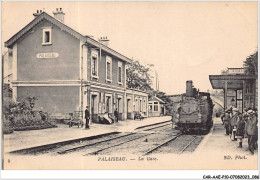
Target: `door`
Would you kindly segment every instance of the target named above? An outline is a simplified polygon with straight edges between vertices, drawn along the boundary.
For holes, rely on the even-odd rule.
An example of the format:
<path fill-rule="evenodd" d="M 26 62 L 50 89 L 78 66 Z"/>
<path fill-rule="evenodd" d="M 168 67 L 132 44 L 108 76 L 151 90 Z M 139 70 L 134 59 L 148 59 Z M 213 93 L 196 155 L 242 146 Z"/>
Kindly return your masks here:
<path fill-rule="evenodd" d="M 130 99 L 127 99 L 127 115 L 129 112 L 129 105 Z"/>
<path fill-rule="evenodd" d="M 110 107 L 111 102 L 111 98 L 112 97 L 108 96 L 106 98 L 106 111 L 107 113 L 111 113 L 111 108 L 113 107 Z"/>
<path fill-rule="evenodd" d="M 118 112 L 121 112 L 121 98 L 118 98 L 117 107 Z"/>
<path fill-rule="evenodd" d="M 161 110 L 161 115 L 164 115 L 164 107 L 162 105 Z"/>
<path fill-rule="evenodd" d="M 95 102 L 97 95 L 92 95 L 91 98 L 91 117 L 93 122 L 94 116 L 95 111 L 96 113 L 96 108 L 95 110 L 96 106 Z"/>

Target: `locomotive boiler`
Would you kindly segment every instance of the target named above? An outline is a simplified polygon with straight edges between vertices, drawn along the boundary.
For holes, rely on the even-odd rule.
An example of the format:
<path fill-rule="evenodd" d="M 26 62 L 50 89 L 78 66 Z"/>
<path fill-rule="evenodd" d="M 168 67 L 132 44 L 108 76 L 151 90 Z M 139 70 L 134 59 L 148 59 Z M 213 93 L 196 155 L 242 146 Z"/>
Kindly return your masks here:
<path fill-rule="evenodd" d="M 195 131 L 203 133 L 207 133 L 213 124 L 212 117 L 213 110 L 213 106 L 214 106 L 210 97 L 210 93 L 203 92 L 199 92 L 196 88 L 193 87 L 193 82 L 191 81 L 186 81 L 186 93 L 182 95 L 182 97 L 176 109 L 175 115 L 173 119 L 175 123 L 175 129 L 179 129 L 183 132 L 191 131 Z"/>

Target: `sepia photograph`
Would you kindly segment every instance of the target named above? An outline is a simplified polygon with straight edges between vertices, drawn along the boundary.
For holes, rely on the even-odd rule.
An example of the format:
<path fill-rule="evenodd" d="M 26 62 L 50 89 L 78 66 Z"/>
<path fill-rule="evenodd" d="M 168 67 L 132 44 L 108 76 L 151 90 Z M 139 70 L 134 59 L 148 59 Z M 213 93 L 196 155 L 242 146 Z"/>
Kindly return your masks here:
<path fill-rule="evenodd" d="M 106 2 L 86 1 L 1 1 L 1 10 L 2 102 L 1 106 L 2 140 L 2 170 L 258 170 L 258 1 L 216 1 L 212 2 L 178 1 L 112 1 Z M 260 177 L 256 174 L 245 178 L 257 179 Z"/>

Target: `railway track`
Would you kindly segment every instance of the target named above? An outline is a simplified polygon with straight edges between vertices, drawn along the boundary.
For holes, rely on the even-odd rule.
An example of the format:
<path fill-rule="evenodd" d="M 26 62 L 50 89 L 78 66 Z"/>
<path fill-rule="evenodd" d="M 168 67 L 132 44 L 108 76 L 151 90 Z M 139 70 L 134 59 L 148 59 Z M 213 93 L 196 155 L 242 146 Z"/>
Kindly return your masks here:
<path fill-rule="evenodd" d="M 153 132 L 144 134 L 144 136 L 142 132 L 144 131 L 147 132 L 152 130 L 164 127 L 169 126 L 172 124 L 168 122 L 167 123 L 163 123 L 163 125 L 159 124 L 153 125 L 152 127 L 150 126 L 142 128 L 139 128 L 134 132 L 129 133 L 125 135 L 123 135 L 105 140 L 99 141 L 91 144 L 83 145 L 78 146 L 61 151 L 57 152 L 60 154 L 63 154 L 75 151 L 96 145 L 103 143 L 111 142 L 111 141 L 115 140 L 119 140 L 119 142 L 115 143 L 111 143 L 114 145 L 109 145 L 92 152 L 87 153 L 82 156 L 95 155 L 96 155 L 100 152 L 114 147 L 119 146 L 126 143 L 142 138 L 151 135 L 149 134 L 153 134 Z M 124 138 L 129 138 L 125 140 Z M 131 137 L 132 136 L 134 137 Z"/>
<path fill-rule="evenodd" d="M 180 132 L 179 134 L 178 134 L 175 136 L 169 139 L 155 147 L 149 150 L 142 155 L 143 156 L 150 154 L 154 151 L 161 147 L 174 140 L 178 137 L 182 135 Z"/>
<path fill-rule="evenodd" d="M 24 154 L 29 154 L 38 155 L 45 154 L 49 153 L 49 155 L 62 155 L 72 153 L 85 156 L 98 155 L 124 154 L 133 154 L 145 156 L 147 155 L 159 153 L 172 153 L 181 154 L 187 151 L 193 151 L 194 147 L 196 148 L 198 140 L 196 140 L 197 136 L 191 135 L 185 135 L 177 131 L 172 129 L 172 122 L 162 122 L 164 123 L 159 123 L 145 126 L 137 128 L 131 132 L 115 132 L 105 135 L 105 134 L 97 136 L 97 138 L 93 137 L 89 137 L 84 139 L 77 139 L 73 141 L 69 141 L 57 143 L 51 146 L 43 146 L 24 149 L 21 152 Z M 20 153 L 17 150 L 16 153 Z"/>
<path fill-rule="evenodd" d="M 127 133 L 129 134 L 118 136 L 119 137 L 114 137 L 109 139 L 103 140 L 89 144 L 76 146 L 77 147 L 70 148 L 60 151 L 56 152 L 59 154 L 63 154 L 75 151 L 81 149 L 85 148 L 89 146 L 93 146 L 99 144 L 99 143 L 103 143 L 109 141 L 117 139 L 124 137 L 129 136 L 135 133 Z"/>
<path fill-rule="evenodd" d="M 119 146 L 121 145 L 135 140 L 148 136 L 150 134 L 145 134 L 145 135 L 138 137 L 136 137 L 132 139 L 120 142 L 121 143 L 113 144 L 113 145 L 102 148 L 93 152 L 88 153 L 83 155 L 84 156 L 92 155 L 96 155 L 103 151 L 114 147 Z"/>
<path fill-rule="evenodd" d="M 11 153 L 26 154 L 44 154 L 49 153 L 64 154 L 72 152 L 91 147 L 93 147 L 97 146 L 101 144 L 105 144 L 110 142 L 119 141 L 110 147 L 109 146 L 104 149 L 108 149 L 119 145 L 150 135 L 148 134 L 152 134 L 155 132 L 148 132 L 154 130 L 159 130 L 166 127 L 171 125 L 171 122 L 167 121 L 161 123 L 153 124 L 137 128 L 135 131 L 127 133 L 123 133 L 115 132 L 107 134 L 107 137 L 105 134 L 96 136 L 98 138 L 93 137 L 83 138 L 73 140 L 65 141 L 47 145 L 45 145 L 34 147 L 23 149 L 11 152 Z M 95 152 L 91 153 L 95 155 Z M 146 134 L 143 133 L 146 132 Z"/>
<path fill-rule="evenodd" d="M 159 153 L 163 152 L 167 152 L 167 150 L 162 150 L 160 149 L 167 148 L 171 150 L 170 152 L 176 154 L 176 153 L 180 155 L 181 154 L 185 152 L 192 144 L 196 146 L 194 147 L 196 148 L 192 147 L 191 146 L 192 152 L 195 148 L 196 150 L 197 145 L 192 143 L 196 140 L 197 140 L 198 136 L 197 135 L 193 136 L 192 134 L 192 139 L 190 140 L 186 143 L 187 139 L 189 139 L 191 135 L 185 135 L 181 133 L 180 133 L 167 140 L 153 148 L 149 150 L 142 154 L 142 156 L 150 155 L 151 154 L 155 153 L 155 154 L 159 152 Z M 168 148 L 168 146 L 171 142 L 172 144 L 176 143 L 175 140 L 185 142 L 185 144 L 184 145 L 178 144 L 180 145 L 170 145 Z M 201 137 L 200 141 L 202 139 Z"/>
<path fill-rule="evenodd" d="M 182 154 L 191 144 L 197 137 L 196 135 L 182 150 L 177 154 Z"/>

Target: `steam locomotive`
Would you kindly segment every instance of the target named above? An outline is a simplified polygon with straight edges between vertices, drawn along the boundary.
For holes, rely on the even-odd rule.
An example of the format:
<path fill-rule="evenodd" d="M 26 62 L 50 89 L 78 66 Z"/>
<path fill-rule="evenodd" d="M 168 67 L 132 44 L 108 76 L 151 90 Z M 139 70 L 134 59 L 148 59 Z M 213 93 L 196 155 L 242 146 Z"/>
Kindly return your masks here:
<path fill-rule="evenodd" d="M 200 91 L 195 88 L 194 89 L 193 82 L 191 81 L 186 81 L 186 93 L 182 95 L 181 99 L 177 106 L 177 110 L 175 113 L 175 117 L 173 117 L 173 121 L 175 122 L 175 129 L 179 129 L 183 132 L 191 131 L 195 131 L 199 133 L 207 133 L 213 124 L 212 115 L 214 106 L 210 97 L 210 93 L 202 92 L 198 92 Z"/>

